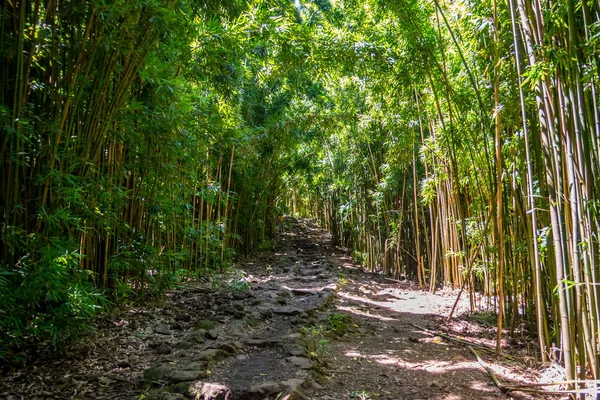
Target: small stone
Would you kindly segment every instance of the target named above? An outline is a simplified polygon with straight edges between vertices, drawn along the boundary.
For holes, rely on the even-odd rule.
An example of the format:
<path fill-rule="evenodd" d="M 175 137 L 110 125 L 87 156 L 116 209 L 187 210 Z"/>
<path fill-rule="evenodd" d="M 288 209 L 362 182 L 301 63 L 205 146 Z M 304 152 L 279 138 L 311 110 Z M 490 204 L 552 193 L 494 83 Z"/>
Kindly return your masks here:
<path fill-rule="evenodd" d="M 224 314 L 230 315 L 234 315 L 238 310 L 237 308 L 231 305 L 229 305 L 225 307 L 221 310 Z"/>
<path fill-rule="evenodd" d="M 246 336 L 248 332 L 247 331 L 245 327 L 244 328 L 245 323 L 241 321 L 235 321 L 238 323 L 233 324 L 228 333 L 230 335 L 236 337 L 241 337 Z"/>
<path fill-rule="evenodd" d="M 230 354 L 234 354 L 243 349 L 243 345 L 239 342 L 231 342 L 229 343 L 224 343 L 219 345 L 218 348 Z"/>
<path fill-rule="evenodd" d="M 199 361 L 215 362 L 220 360 L 226 358 L 228 354 L 224 351 L 220 349 L 207 349 L 197 354 L 194 358 L 194 360 Z"/>
<path fill-rule="evenodd" d="M 192 361 L 182 367 L 182 370 L 193 371 L 202 371 L 207 369 L 208 367 L 208 363 L 204 361 Z"/>
<path fill-rule="evenodd" d="M 190 342 L 184 341 L 182 341 L 176 346 L 181 349 L 186 350 L 190 349 L 194 347 L 194 344 Z"/>
<path fill-rule="evenodd" d="M 295 390 L 285 395 L 280 399 L 283 400 L 308 400 L 308 399 L 303 393 L 298 390 Z"/>
<path fill-rule="evenodd" d="M 249 293 L 239 291 L 241 292 L 234 292 L 232 296 L 234 299 L 238 300 L 242 300 L 248 297 L 249 295 Z"/>
<path fill-rule="evenodd" d="M 246 345 L 254 347 L 263 348 L 272 347 L 277 346 L 280 342 L 279 340 L 275 339 L 247 339 L 242 342 Z"/>
<path fill-rule="evenodd" d="M 171 386 L 171 390 L 172 392 L 181 394 L 185 396 L 189 395 L 189 389 L 190 383 L 188 382 L 181 382 Z"/>
<path fill-rule="evenodd" d="M 119 368 L 130 368 L 132 365 L 130 361 L 126 360 L 123 360 L 119 362 L 118 361 L 117 366 Z"/>
<path fill-rule="evenodd" d="M 289 361 L 297 367 L 304 370 L 308 370 L 313 368 L 314 366 L 312 362 L 308 359 L 303 357 L 293 356 L 288 358 L 288 362 Z"/>
<path fill-rule="evenodd" d="M 144 381 L 161 381 L 166 379 L 171 373 L 171 366 L 164 364 L 159 364 L 152 367 L 144 372 Z"/>
<path fill-rule="evenodd" d="M 164 342 L 157 347 L 157 353 L 162 355 L 166 355 L 171 353 L 172 351 L 172 347 Z"/>
<path fill-rule="evenodd" d="M 205 341 L 205 333 L 207 333 L 203 330 L 199 329 L 191 332 L 187 334 L 184 340 L 186 342 L 198 344 L 203 344 Z"/>
<path fill-rule="evenodd" d="M 295 379 L 291 379 L 281 382 L 281 386 L 288 392 L 292 392 L 296 391 L 304 385 L 306 379 L 296 378 Z"/>
<path fill-rule="evenodd" d="M 280 315 L 298 315 L 302 313 L 303 311 L 302 309 L 289 306 L 286 306 L 282 307 L 277 307 L 272 310 L 273 313 Z"/>
<path fill-rule="evenodd" d="M 231 393 L 230 389 L 226 386 L 216 383 L 196 382 L 189 386 L 189 393 L 191 397 L 197 400 L 231 400 Z"/>
<path fill-rule="evenodd" d="M 257 396 L 261 396 L 261 398 L 267 397 L 271 395 L 274 395 L 280 392 L 280 386 L 277 382 L 268 381 L 261 384 L 255 385 L 250 387 L 250 388 L 247 392 L 246 397 L 253 398 Z"/>
<path fill-rule="evenodd" d="M 159 324 L 154 328 L 154 332 L 158 334 L 169 335 L 171 334 L 171 330 L 168 325 L 164 324 Z"/>
<path fill-rule="evenodd" d="M 216 325 L 215 321 L 210 320 L 206 319 L 202 319 L 202 320 L 197 321 L 195 327 L 196 329 L 200 329 L 206 331 L 214 329 Z"/>
<path fill-rule="evenodd" d="M 198 370 L 195 371 L 191 370 L 183 370 L 179 371 L 175 371 L 168 380 L 172 383 L 189 382 L 201 379 L 206 376 L 206 372 Z"/>
<path fill-rule="evenodd" d="M 206 339 L 212 340 L 216 340 L 218 336 L 217 332 L 214 330 L 208 330 L 210 331 L 206 331 L 204 335 Z"/>
<path fill-rule="evenodd" d="M 270 308 L 266 307 L 259 307 L 257 310 L 260 314 L 262 316 L 265 318 L 271 318 L 273 314 L 272 310 Z"/>
<path fill-rule="evenodd" d="M 191 321 L 191 317 L 189 314 L 185 314 L 181 313 L 175 316 L 175 320 L 178 321 L 185 322 L 189 322 Z"/>
<path fill-rule="evenodd" d="M 299 345 L 294 345 L 296 344 L 292 345 L 291 345 L 286 348 L 287 354 L 291 356 L 295 356 L 302 357 L 306 355 L 306 349 Z"/>

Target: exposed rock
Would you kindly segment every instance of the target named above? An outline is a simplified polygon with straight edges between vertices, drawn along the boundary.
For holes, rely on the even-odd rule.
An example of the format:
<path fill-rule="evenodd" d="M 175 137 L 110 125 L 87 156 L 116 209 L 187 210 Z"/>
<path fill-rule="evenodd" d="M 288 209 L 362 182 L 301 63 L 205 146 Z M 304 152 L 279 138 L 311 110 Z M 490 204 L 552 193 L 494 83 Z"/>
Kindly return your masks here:
<path fill-rule="evenodd" d="M 172 347 L 164 342 L 157 347 L 157 353 L 161 355 L 166 355 L 171 353 L 172 351 Z"/>
<path fill-rule="evenodd" d="M 189 392 L 190 382 L 180 382 L 170 387 L 170 390 L 174 393 L 183 394 L 181 395 L 188 396 Z"/>
<path fill-rule="evenodd" d="M 186 350 L 190 349 L 194 347 L 194 343 L 189 342 L 185 341 L 182 341 L 176 346 L 181 349 Z"/>
<path fill-rule="evenodd" d="M 234 315 L 238 310 L 237 308 L 232 305 L 227 305 L 221 309 L 221 312 L 227 315 Z"/>
<path fill-rule="evenodd" d="M 157 364 L 144 372 L 144 381 L 159 381 L 166 380 L 170 376 L 171 372 L 171 367 L 166 364 Z"/>
<path fill-rule="evenodd" d="M 244 398 L 251 399 L 263 399 L 272 395 L 274 395 L 280 392 L 280 386 L 277 382 L 268 381 L 261 384 L 251 386 L 248 390 L 244 396 Z"/>
<path fill-rule="evenodd" d="M 154 328 L 154 332 L 158 334 L 169 335 L 171 334 L 171 330 L 169 326 L 165 324 L 159 324 Z"/>
<path fill-rule="evenodd" d="M 195 327 L 198 330 L 202 330 L 206 331 L 214 329 L 216 326 L 216 322 L 212 320 L 206 319 L 201 319 L 196 322 Z"/>
<path fill-rule="evenodd" d="M 206 331 L 204 335 L 206 339 L 212 340 L 216 340 L 218 336 L 218 334 L 215 329 L 207 331 Z"/>
<path fill-rule="evenodd" d="M 233 298 L 237 300 L 242 300 L 248 297 L 249 295 L 249 293 L 245 292 L 234 292 L 232 295 Z"/>
<path fill-rule="evenodd" d="M 191 320 L 191 316 L 188 314 L 178 313 L 180 314 L 176 314 L 175 319 L 177 321 L 186 322 L 190 322 Z"/>
<path fill-rule="evenodd" d="M 281 387 L 287 392 L 285 393 L 290 393 L 294 392 L 298 390 L 305 384 L 306 380 L 301 378 L 293 378 L 295 379 L 291 379 L 281 382 Z"/>
<path fill-rule="evenodd" d="M 185 370 L 195 371 L 206 370 L 208 367 L 208 363 L 204 361 L 192 361 L 184 366 L 182 369 Z"/>
<path fill-rule="evenodd" d="M 196 400 L 231 400 L 231 393 L 230 389 L 226 386 L 216 383 L 196 382 L 189 386 L 189 393 L 190 397 Z"/>
<path fill-rule="evenodd" d="M 308 400 L 308 399 L 302 392 L 298 390 L 294 390 L 284 395 L 280 400 Z"/>
<path fill-rule="evenodd" d="M 271 318 L 273 314 L 272 309 L 267 307 L 259 307 L 257 310 L 260 314 L 262 316 L 265 318 Z"/>
<path fill-rule="evenodd" d="M 197 354 L 194 358 L 194 360 L 199 361 L 215 362 L 218 361 L 227 357 L 227 353 L 223 350 L 219 349 L 207 349 Z"/>
<path fill-rule="evenodd" d="M 277 346 L 280 342 L 279 340 L 275 339 L 247 339 L 242 342 L 246 345 L 261 348 L 273 347 Z"/>
<path fill-rule="evenodd" d="M 122 360 L 117 363 L 117 367 L 120 368 L 130 368 L 132 365 L 130 361 L 128 360 Z"/>
<path fill-rule="evenodd" d="M 219 345 L 218 348 L 230 354 L 234 354 L 243 349 L 243 345 L 239 342 L 235 341 L 234 342 L 224 343 Z"/>
<path fill-rule="evenodd" d="M 303 357 L 293 356 L 288 358 L 288 362 L 289 361 L 297 367 L 304 370 L 308 370 L 313 368 L 314 366 L 313 362 L 308 359 Z"/>
<path fill-rule="evenodd" d="M 294 344 L 293 344 L 286 347 L 286 351 L 288 355 L 302 357 L 306 355 L 306 349 L 300 345 Z"/>
<path fill-rule="evenodd" d="M 201 329 L 198 329 L 187 334 L 184 340 L 185 342 L 199 344 L 203 344 L 205 341 L 205 333 L 207 332 Z"/>
<path fill-rule="evenodd" d="M 236 321 L 232 326 L 229 331 L 228 334 L 235 337 L 242 337 L 247 335 L 248 333 L 245 327 L 245 322 L 241 321 Z"/>
<path fill-rule="evenodd" d="M 290 306 L 285 306 L 283 307 L 277 307 L 272 309 L 272 312 L 279 315 L 298 315 L 304 311 L 302 309 Z"/>
<path fill-rule="evenodd" d="M 206 372 L 203 370 L 195 370 L 197 371 L 189 370 L 179 370 L 181 371 L 176 371 L 169 377 L 169 382 L 174 384 L 182 382 L 189 382 L 201 379 L 206 376 Z"/>

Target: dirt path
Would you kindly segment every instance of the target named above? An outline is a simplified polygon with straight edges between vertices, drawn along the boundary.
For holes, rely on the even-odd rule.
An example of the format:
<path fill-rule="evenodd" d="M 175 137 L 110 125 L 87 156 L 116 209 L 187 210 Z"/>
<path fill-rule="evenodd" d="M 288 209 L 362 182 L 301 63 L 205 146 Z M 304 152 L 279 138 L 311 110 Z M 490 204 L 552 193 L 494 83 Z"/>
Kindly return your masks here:
<path fill-rule="evenodd" d="M 352 265 L 349 257 L 330 246 L 330 237 L 308 222 L 290 221 L 270 253 L 238 264 L 241 273 L 209 283 L 194 282 L 168 294 L 166 302 L 155 307 L 131 308 L 100 321 L 97 337 L 72 349 L 61 359 L 43 358 L 21 369 L 10 371 L 0 382 L 0 398 L 7 399 L 262 399 L 481 399 L 514 398 L 500 392 L 466 347 L 423 331 L 420 327 L 491 346 L 494 329 L 472 320 L 460 319 L 448 326 L 442 321 L 454 302 L 455 293 L 428 294 L 409 284 L 362 273 Z M 504 383 L 538 379 L 535 373 L 522 366 L 528 343 L 512 343 L 520 347 L 519 358 L 496 358 L 480 350 L 482 356 Z M 466 304 L 460 303 L 457 315 L 466 312 Z"/>

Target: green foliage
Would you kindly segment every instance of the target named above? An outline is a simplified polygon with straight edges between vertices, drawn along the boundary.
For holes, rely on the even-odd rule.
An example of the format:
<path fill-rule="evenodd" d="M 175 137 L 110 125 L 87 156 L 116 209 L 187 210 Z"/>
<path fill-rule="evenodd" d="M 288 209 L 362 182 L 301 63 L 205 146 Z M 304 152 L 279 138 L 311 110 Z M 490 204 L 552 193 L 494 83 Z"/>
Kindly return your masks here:
<path fill-rule="evenodd" d="M 328 329 L 322 325 L 313 325 L 315 326 L 302 327 L 300 331 L 303 336 L 303 342 L 304 346 L 307 350 L 309 357 L 319 363 L 324 363 L 327 357 L 329 356 L 331 349 L 329 342 L 326 337 Z"/>
<path fill-rule="evenodd" d="M 350 327 L 352 321 L 350 317 L 344 314 L 334 314 L 329 314 L 327 321 L 327 326 L 329 331 L 335 335 L 340 336 L 347 332 Z"/>
<path fill-rule="evenodd" d="M 67 343 L 78 339 L 83 335 L 92 331 L 91 319 L 107 304 L 106 297 L 94 287 L 89 271 L 79 269 L 80 257 L 76 245 L 71 240 L 53 239 L 51 245 L 40 244 L 36 252 L 21 260 L 15 268 L 8 270 L 0 270 L 0 344 L 5 353 L 0 355 L 9 362 L 15 357 L 18 350 L 34 345 L 47 344 L 56 349 Z"/>

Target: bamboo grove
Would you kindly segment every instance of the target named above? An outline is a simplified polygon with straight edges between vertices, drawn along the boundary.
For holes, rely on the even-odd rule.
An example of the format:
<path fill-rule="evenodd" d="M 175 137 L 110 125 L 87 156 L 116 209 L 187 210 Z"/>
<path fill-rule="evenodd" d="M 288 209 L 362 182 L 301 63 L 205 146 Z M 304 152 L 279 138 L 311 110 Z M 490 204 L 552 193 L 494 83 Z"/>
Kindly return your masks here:
<path fill-rule="evenodd" d="M 352 251 L 356 262 L 371 271 L 413 279 L 429 290 L 451 285 L 470 298 L 472 309 L 497 313 L 499 351 L 505 334 L 526 333 L 538 338 L 540 359 L 563 362 L 567 380 L 597 378 L 600 323 L 598 215 L 600 160 L 600 113 L 597 100 L 600 15 L 599 1 L 491 0 L 482 1 L 394 0 L 231 1 L 226 2 L 145 0 L 129 1 L 9 0 L 0 9 L 0 113 L 2 170 L 0 244 L 0 357 L 11 360 L 26 344 L 45 339 L 56 346 L 88 329 L 89 319 L 109 302 L 126 302 L 139 295 L 157 294 L 184 277 L 203 276 L 234 266 L 235 255 L 268 248 L 280 214 L 313 216 L 332 232 L 335 243 Z"/>

